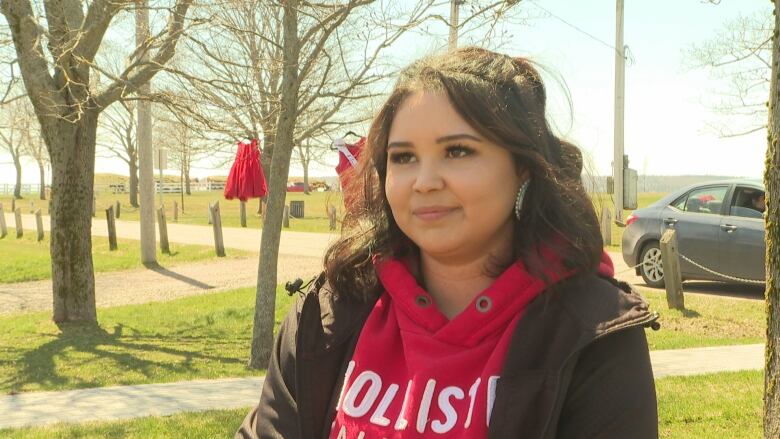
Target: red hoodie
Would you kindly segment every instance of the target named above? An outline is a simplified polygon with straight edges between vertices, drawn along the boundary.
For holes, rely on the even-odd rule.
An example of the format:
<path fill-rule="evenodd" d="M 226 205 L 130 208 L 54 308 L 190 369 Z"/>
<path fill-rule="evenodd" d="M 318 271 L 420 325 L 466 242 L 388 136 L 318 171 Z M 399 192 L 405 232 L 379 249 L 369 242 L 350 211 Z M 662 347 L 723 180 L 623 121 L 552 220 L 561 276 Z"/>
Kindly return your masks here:
<path fill-rule="evenodd" d="M 513 332 L 527 305 L 543 291 L 546 285 L 542 280 L 531 276 L 520 262 L 513 264 L 459 314 L 450 321 L 437 309 L 430 295 L 420 287 L 406 265 L 398 260 L 389 260 L 377 264 L 376 269 L 385 291 L 380 297 L 362 329 L 353 357 L 348 366 L 330 437 L 339 439 L 465 437 L 473 438 L 486 437 L 498 379 Z M 608 276 L 614 275 L 611 259 L 604 253 L 599 272 Z"/>

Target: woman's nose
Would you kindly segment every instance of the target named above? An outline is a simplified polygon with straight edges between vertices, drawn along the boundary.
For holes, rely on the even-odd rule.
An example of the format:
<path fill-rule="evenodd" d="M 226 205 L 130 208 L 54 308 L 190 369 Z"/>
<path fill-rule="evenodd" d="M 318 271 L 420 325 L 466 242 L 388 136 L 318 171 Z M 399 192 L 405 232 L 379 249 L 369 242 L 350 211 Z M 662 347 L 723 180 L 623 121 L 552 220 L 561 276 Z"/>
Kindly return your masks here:
<path fill-rule="evenodd" d="M 442 178 L 440 166 L 438 164 L 431 161 L 421 161 L 417 169 L 417 173 L 413 187 L 414 190 L 418 192 L 427 192 L 435 190 L 441 190 L 444 186 L 444 179 Z"/>

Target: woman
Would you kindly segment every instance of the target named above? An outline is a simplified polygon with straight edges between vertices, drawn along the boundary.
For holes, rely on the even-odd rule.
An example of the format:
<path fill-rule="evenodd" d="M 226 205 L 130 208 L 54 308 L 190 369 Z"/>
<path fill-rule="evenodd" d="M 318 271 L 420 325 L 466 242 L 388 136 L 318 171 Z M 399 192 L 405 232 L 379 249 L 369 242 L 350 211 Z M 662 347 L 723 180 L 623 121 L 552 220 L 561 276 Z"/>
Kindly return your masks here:
<path fill-rule="evenodd" d="M 613 280 L 612 262 L 605 255 L 594 210 L 580 182 L 581 157 L 577 148 L 554 137 L 545 118 L 545 91 L 539 75 L 529 62 L 473 47 L 419 60 L 402 72 L 396 87 L 372 124 L 361 163 L 365 194 L 362 207 L 349 214 L 345 236 L 327 251 L 324 272 L 281 326 L 258 408 L 248 415 L 236 437 L 335 438 L 445 437 L 492 438 L 657 438 L 656 398 L 644 329 L 658 318 L 630 288 Z"/>

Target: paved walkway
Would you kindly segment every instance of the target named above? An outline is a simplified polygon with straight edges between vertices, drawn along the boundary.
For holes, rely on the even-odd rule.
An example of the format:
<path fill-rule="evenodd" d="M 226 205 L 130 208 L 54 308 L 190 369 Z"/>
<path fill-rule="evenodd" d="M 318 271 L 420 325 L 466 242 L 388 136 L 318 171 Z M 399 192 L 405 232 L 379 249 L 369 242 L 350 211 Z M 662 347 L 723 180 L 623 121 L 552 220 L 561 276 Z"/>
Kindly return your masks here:
<path fill-rule="evenodd" d="M 249 258 L 219 259 L 148 269 L 143 268 L 95 274 L 96 307 L 104 307 L 145 303 L 153 301 L 165 301 L 188 296 L 211 293 L 256 285 L 258 276 L 258 258 L 254 256 Z M 25 312 L 52 310 L 52 280 L 42 280 L 27 282 L 0 284 L 0 316 Z M 277 274 L 277 282 L 282 283 L 299 278 L 306 279 L 321 272 L 322 258 L 297 256 L 284 254 L 279 256 Z"/>
<path fill-rule="evenodd" d="M 201 380 L 173 383 L 112 387 L 56 392 L 34 392 L 0 397 L 0 428 L 14 428 L 63 422 L 75 423 L 91 421 L 107 421 L 148 416 L 160 416 L 183 412 L 250 407 L 257 403 L 262 385 L 263 377 L 210 380 Z M 686 375 L 745 370 L 759 370 L 764 366 L 763 345 L 747 345 L 660 351 L 650 352 L 656 379 L 667 376 Z M 236 418 L 236 428 L 242 419 Z"/>

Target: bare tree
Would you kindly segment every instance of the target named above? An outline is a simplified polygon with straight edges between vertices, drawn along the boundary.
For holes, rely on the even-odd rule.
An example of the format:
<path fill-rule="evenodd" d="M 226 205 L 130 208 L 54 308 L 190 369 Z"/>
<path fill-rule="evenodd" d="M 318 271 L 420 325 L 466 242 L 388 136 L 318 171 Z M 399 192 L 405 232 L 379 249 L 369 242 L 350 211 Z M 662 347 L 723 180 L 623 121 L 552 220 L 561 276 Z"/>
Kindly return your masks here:
<path fill-rule="evenodd" d="M 733 137 L 752 133 L 766 128 L 767 114 L 767 95 L 769 91 L 771 68 L 771 51 L 773 24 L 771 15 L 757 13 L 751 16 L 740 16 L 728 22 L 719 33 L 710 39 L 689 49 L 686 54 L 691 68 L 708 68 L 713 78 L 723 81 L 728 85 L 713 92 L 714 99 L 705 103 L 727 119 L 727 123 L 714 121 L 709 123 L 718 135 L 725 137 Z"/>
<path fill-rule="evenodd" d="M 87 3 L 77 0 L 47 0 L 34 4 L 29 0 L 2 0 L 0 10 L 8 22 L 26 92 L 34 108 L 52 164 L 51 220 L 52 224 L 51 245 L 54 321 L 60 323 L 71 321 L 96 322 L 95 289 L 91 247 L 91 207 L 94 190 L 94 173 L 97 123 L 99 114 L 115 101 L 137 90 L 151 79 L 172 56 L 186 23 L 186 14 L 193 0 L 176 0 L 169 9 L 163 4 L 152 6 L 157 11 L 167 11 L 168 19 L 163 30 L 136 49 L 132 61 L 118 76 L 104 70 L 94 60 L 113 19 L 121 12 L 133 8 L 135 3 L 130 0 L 95 0 Z M 95 87 L 90 80 L 93 70 L 102 73 L 110 82 L 103 88 Z M 150 62 L 140 61 L 145 53 L 151 53 Z"/>
<path fill-rule="evenodd" d="M 10 154 L 16 173 L 15 183 L 13 196 L 17 199 L 21 199 L 21 188 L 22 170 L 21 159 L 25 152 L 25 138 L 29 136 L 28 134 L 30 123 L 24 108 L 26 102 L 20 99 L 6 104 L 0 107 L 2 111 L 0 114 L 0 145 Z"/>
<path fill-rule="evenodd" d="M 117 157 L 127 164 L 129 175 L 129 203 L 134 207 L 139 207 L 138 198 L 138 154 L 136 132 L 136 119 L 134 115 L 135 108 L 134 101 L 128 100 L 118 100 L 104 111 L 99 119 L 99 125 L 102 129 L 98 136 L 97 146 L 109 153 L 109 157 Z"/>
<path fill-rule="evenodd" d="M 46 182 L 45 173 L 46 167 L 50 162 L 46 148 L 40 131 L 40 127 L 35 117 L 34 111 L 27 100 L 23 100 L 24 116 L 24 128 L 22 132 L 23 138 L 23 150 L 25 155 L 31 157 L 35 160 L 38 167 L 39 175 L 39 200 L 46 200 Z"/>
<path fill-rule="evenodd" d="M 183 103 L 172 107 L 159 110 L 156 118 L 158 122 L 156 125 L 161 133 L 157 137 L 157 144 L 165 148 L 168 152 L 169 159 L 173 165 L 178 166 L 183 193 L 191 196 L 190 173 L 193 163 L 199 159 L 202 155 L 213 152 L 211 141 L 203 138 L 192 128 L 198 124 L 193 120 L 188 112 L 177 111 Z"/>

